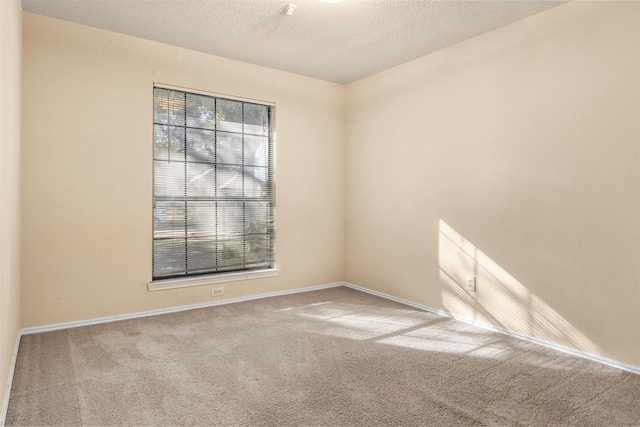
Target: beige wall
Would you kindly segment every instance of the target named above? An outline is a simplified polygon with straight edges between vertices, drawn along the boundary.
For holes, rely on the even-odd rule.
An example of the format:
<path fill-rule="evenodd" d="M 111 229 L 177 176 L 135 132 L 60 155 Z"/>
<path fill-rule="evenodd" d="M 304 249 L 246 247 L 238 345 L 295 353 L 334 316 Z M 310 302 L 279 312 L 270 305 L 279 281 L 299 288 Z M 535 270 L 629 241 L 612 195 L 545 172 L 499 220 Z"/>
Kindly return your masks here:
<path fill-rule="evenodd" d="M 20 119 L 21 101 L 20 97 L 21 73 L 21 53 L 22 17 L 21 2 L 17 1 L 0 1 L 0 220 L 0 405 L 4 401 L 9 372 L 16 340 L 20 327 Z"/>
<path fill-rule="evenodd" d="M 210 301 L 212 285 L 152 292 L 145 289 L 151 277 L 152 219 L 152 84 L 157 82 L 235 96 L 275 102 L 277 142 L 276 266 L 281 269 L 280 277 L 225 283 L 227 298 L 332 283 L 343 279 L 344 145 L 344 90 L 343 86 L 26 13 L 24 18 L 23 167 L 22 327 L 26 327 Z"/>
<path fill-rule="evenodd" d="M 572 2 L 347 86 L 345 265 L 346 281 L 431 306 L 640 366 L 640 138 L 640 2 Z M 462 290 L 466 274 L 478 275 L 478 291 L 474 294 Z"/>

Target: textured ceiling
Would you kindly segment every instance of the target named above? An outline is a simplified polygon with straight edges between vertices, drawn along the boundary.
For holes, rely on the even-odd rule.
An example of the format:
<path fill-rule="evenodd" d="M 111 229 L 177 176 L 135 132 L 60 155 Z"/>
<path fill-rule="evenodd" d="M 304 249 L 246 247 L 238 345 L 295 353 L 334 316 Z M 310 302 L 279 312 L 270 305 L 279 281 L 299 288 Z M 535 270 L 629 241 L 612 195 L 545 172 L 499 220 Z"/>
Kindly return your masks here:
<path fill-rule="evenodd" d="M 64 20 L 238 60 L 343 84 L 354 81 L 559 5 L 565 1 L 486 1 L 351 0 L 329 3 L 311 0 L 22 0 L 23 10 Z M 289 2 L 298 5 L 292 16 L 287 16 L 285 10 Z"/>

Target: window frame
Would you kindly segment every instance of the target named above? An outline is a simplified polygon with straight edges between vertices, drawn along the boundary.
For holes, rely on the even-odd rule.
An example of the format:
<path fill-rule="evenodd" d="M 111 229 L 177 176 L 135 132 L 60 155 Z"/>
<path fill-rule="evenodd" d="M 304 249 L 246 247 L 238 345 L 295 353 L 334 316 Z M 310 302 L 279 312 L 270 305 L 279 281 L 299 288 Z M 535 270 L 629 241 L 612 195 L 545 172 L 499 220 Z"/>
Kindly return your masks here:
<path fill-rule="evenodd" d="M 279 275 L 280 270 L 276 268 L 275 252 L 275 209 L 276 205 L 275 188 L 275 103 L 261 100 L 232 96 L 170 85 L 154 82 L 152 87 L 154 100 L 156 89 L 178 92 L 186 96 L 193 95 L 214 98 L 217 106 L 218 100 L 237 102 L 242 102 L 244 112 L 244 104 L 252 104 L 268 108 L 268 132 L 267 136 L 268 146 L 266 169 L 268 177 L 268 219 L 266 223 L 269 228 L 267 234 L 270 244 L 268 266 L 247 267 L 250 263 L 238 268 L 216 266 L 211 268 L 221 268 L 221 271 L 190 272 L 187 263 L 183 274 L 160 275 L 154 276 L 155 271 L 154 260 L 156 253 L 156 225 L 152 219 L 152 245 L 151 280 L 148 284 L 148 290 L 172 289 L 187 286 L 193 286 L 266 277 L 270 277 Z M 165 196 L 156 196 L 156 180 L 160 177 L 156 176 L 156 156 L 154 147 L 152 155 L 152 217 L 155 216 L 156 203 Z M 152 104 L 152 148 L 155 143 L 156 108 L 155 100 Z M 243 116 L 242 146 L 245 147 L 244 135 L 252 135 L 245 134 L 244 127 L 245 120 Z M 216 118 L 214 132 L 225 132 L 218 128 L 218 123 Z M 220 162 L 216 160 L 210 164 L 216 165 L 216 171 Z M 184 122 L 185 134 L 190 127 Z M 184 147 L 186 160 L 187 139 Z M 185 193 L 185 209 L 188 197 Z M 247 237 L 243 232 L 243 243 Z M 189 238 L 185 232 L 185 242 Z M 243 159 L 242 168 L 246 167 Z M 246 196 L 243 189 L 243 200 Z M 189 255 L 185 253 L 185 261 Z M 244 221 L 242 227 L 247 227 Z"/>

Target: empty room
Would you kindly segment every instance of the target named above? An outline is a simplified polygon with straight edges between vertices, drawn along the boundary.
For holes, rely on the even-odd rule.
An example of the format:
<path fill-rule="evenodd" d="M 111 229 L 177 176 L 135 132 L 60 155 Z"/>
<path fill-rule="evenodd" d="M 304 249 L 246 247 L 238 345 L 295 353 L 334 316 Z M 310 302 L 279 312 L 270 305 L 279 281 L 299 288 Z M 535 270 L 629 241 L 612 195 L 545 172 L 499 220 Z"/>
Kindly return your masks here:
<path fill-rule="evenodd" d="M 437 425 L 640 426 L 640 1 L 180 0 L 0 0 L 0 425 L 422 426 Z"/>

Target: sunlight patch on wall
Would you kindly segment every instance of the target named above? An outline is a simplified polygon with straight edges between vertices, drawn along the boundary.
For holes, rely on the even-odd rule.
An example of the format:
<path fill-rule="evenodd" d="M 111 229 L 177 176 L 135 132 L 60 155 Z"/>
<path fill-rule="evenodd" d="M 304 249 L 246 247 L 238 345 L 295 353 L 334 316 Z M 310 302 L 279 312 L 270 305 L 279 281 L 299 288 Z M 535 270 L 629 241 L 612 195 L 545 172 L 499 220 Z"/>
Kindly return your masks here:
<path fill-rule="evenodd" d="M 445 222 L 440 219 L 439 228 L 439 274 L 444 287 L 442 294 L 443 306 L 450 312 L 528 335 L 590 352 L 598 353 L 600 348 L 541 299 L 529 291 L 526 287 L 470 242 L 464 238 Z M 464 287 L 467 276 L 476 276 L 477 292 L 467 292 Z"/>

